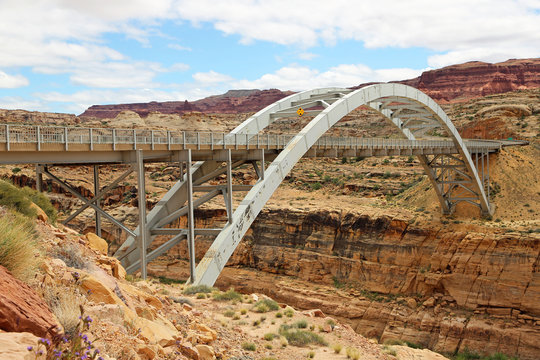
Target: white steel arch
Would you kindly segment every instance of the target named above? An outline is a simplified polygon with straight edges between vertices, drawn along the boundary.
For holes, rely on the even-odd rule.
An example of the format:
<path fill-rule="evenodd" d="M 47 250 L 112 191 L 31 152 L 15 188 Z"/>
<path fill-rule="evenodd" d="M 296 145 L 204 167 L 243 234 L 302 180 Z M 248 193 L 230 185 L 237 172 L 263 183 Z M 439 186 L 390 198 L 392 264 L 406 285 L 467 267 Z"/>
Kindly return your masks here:
<path fill-rule="evenodd" d="M 316 106 L 324 107 L 288 144 L 285 148 L 266 169 L 264 178 L 255 184 L 235 211 L 230 222 L 221 231 L 197 267 L 193 284 L 213 285 L 228 260 L 258 214 L 291 169 L 319 138 L 343 117 L 362 105 L 370 106 L 391 120 L 407 138 L 414 139 L 431 129 L 442 128 L 451 137 L 459 151 L 459 157 L 452 157 L 453 165 L 448 166 L 436 156 L 432 159 L 421 155 L 420 160 L 435 188 L 444 212 L 449 212 L 458 201 L 467 201 L 478 205 L 485 214 L 490 213 L 490 208 L 483 186 L 468 150 L 452 122 L 439 105 L 432 99 L 417 89 L 402 84 L 376 84 L 353 91 L 342 89 L 322 89 L 304 92 L 285 98 L 260 111 L 238 127 L 232 133 L 253 133 L 262 130 L 271 122 L 273 117 L 283 117 L 290 116 L 301 106 L 308 108 Z M 453 197 L 450 191 L 444 192 L 444 184 L 449 182 L 467 192 L 469 196 Z M 444 169 L 441 175 L 436 172 L 438 168 Z"/>

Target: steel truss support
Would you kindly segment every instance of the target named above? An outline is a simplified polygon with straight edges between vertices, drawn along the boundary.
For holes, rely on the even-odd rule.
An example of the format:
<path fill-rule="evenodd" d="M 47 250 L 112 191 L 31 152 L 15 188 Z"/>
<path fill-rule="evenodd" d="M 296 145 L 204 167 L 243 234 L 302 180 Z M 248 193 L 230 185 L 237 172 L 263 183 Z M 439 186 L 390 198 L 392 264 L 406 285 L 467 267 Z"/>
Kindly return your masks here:
<path fill-rule="evenodd" d="M 294 102 L 301 101 L 326 100 L 327 103 L 334 102 L 332 99 L 341 97 L 350 90 L 339 88 L 329 88 L 311 90 L 291 95 L 272 104 L 258 112 L 232 131 L 228 136 L 235 136 L 241 134 L 256 134 L 274 121 L 271 116 L 274 112 L 292 107 Z M 183 215 L 188 210 L 183 210 L 187 202 L 187 180 L 184 176 L 173 186 L 147 215 L 147 226 L 151 234 L 148 240 L 147 246 L 150 246 L 155 236 L 151 233 L 157 229 L 167 225 L 161 220 L 166 219 L 171 222 Z M 228 172 L 228 166 L 220 166 L 222 162 L 227 162 L 226 152 L 221 152 L 219 156 L 215 156 L 207 160 L 194 163 L 192 167 L 192 180 L 193 192 L 197 186 Z M 120 260 L 129 273 L 136 271 L 140 265 L 140 254 L 135 240 L 140 228 L 136 228 L 133 235 L 128 237 L 115 254 Z M 257 150 L 250 151 L 244 158 L 230 164 L 231 170 L 249 161 L 261 161 L 261 175 L 266 176 L 264 169 L 264 152 Z M 231 220 L 233 212 L 232 205 L 232 191 L 238 190 L 249 190 L 245 188 L 237 188 L 237 185 L 232 185 L 232 190 L 219 190 L 224 196 L 230 208 Z M 196 198 L 193 202 L 194 208 L 209 200 Z M 153 255 L 157 256 L 171 248 L 164 247 Z M 173 151 L 173 157 L 178 156 L 181 151 Z M 216 192 L 211 192 L 207 194 L 211 198 L 215 196 Z M 217 140 L 215 144 L 221 144 Z"/>
<path fill-rule="evenodd" d="M 322 135 L 343 117 L 361 105 L 369 105 L 390 119 L 403 133 L 409 140 L 414 140 L 415 136 L 399 117 L 392 117 L 392 110 L 382 107 L 394 101 L 404 99 L 406 104 L 413 104 L 422 107 L 421 117 L 429 116 L 445 131 L 451 136 L 459 153 L 459 159 L 465 164 L 462 173 L 466 173 L 471 180 L 471 198 L 477 200 L 482 211 L 489 213 L 490 208 L 478 175 L 466 146 L 451 121 L 436 102 L 413 87 L 397 84 L 376 84 L 351 92 L 327 107 L 297 134 L 269 166 L 264 178 L 255 185 L 241 202 L 233 215 L 232 222 L 221 231 L 197 267 L 194 284 L 213 285 L 217 278 L 244 235 L 264 205 L 272 195 L 287 174 L 301 157 L 306 154 Z M 450 181 L 448 173 L 452 171 L 459 174 L 456 168 L 445 168 L 446 159 L 440 165 L 445 172 L 441 175 L 428 165 L 431 160 L 421 156 L 420 159 L 434 186 L 444 211 L 451 208 L 449 192 L 445 187 L 445 182 Z M 250 127 L 251 120 L 246 121 L 246 128 Z M 468 190 L 462 183 L 457 185 Z"/>

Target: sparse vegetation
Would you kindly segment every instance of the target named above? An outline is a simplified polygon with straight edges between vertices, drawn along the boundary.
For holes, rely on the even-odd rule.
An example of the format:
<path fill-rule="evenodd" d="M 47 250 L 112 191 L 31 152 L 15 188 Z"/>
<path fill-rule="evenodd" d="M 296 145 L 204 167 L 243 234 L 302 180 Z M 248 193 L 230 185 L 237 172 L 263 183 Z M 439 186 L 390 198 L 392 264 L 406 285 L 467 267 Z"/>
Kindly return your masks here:
<path fill-rule="evenodd" d="M 34 274 L 39 264 L 39 258 L 35 255 L 39 253 L 36 240 L 36 234 L 33 221 L 20 214 L 10 210 L 7 210 L 4 216 L 0 216 L 0 234 L 3 234 L 0 238 L 0 265 L 5 267 L 16 277 L 22 280 L 27 280 Z"/>
<path fill-rule="evenodd" d="M 271 299 L 266 298 L 258 301 L 255 303 L 253 308 L 255 312 L 263 313 L 271 311 L 279 310 L 279 306 L 277 302 Z"/>
<path fill-rule="evenodd" d="M 332 345 L 332 348 L 336 354 L 340 354 L 342 350 L 343 346 L 341 344 L 337 343 Z"/>
<path fill-rule="evenodd" d="M 242 342 L 242 347 L 244 350 L 251 351 L 256 351 L 256 345 L 254 343 L 248 342 L 244 342 L 243 344 Z"/>
<path fill-rule="evenodd" d="M 184 289 L 183 293 L 187 295 L 190 295 L 202 293 L 210 293 L 216 290 L 214 287 L 212 287 L 205 285 L 195 285 L 193 286 L 188 286 L 188 287 Z"/>
<path fill-rule="evenodd" d="M 348 359 L 356 360 L 360 359 L 360 352 L 358 349 L 350 347 L 349 346 L 346 350 L 346 355 Z"/>
<path fill-rule="evenodd" d="M 234 290 L 233 287 L 225 292 L 217 292 L 213 294 L 213 298 L 214 300 L 223 301 L 242 301 L 242 295 Z"/>
<path fill-rule="evenodd" d="M 297 346 L 305 346 L 311 344 L 317 344 L 326 346 L 327 344 L 326 340 L 322 336 L 317 334 L 310 331 L 302 330 L 297 329 L 295 326 L 291 326 L 286 324 L 282 324 L 279 329 L 279 334 L 286 338 L 288 342 L 292 345 Z"/>

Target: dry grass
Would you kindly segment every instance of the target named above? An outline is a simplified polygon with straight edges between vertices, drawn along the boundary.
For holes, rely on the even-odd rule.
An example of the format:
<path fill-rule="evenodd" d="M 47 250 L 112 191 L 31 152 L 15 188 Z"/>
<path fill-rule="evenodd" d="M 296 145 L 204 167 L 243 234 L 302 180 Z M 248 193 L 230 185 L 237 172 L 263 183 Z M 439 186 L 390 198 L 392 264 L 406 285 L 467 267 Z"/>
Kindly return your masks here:
<path fill-rule="evenodd" d="M 78 316 L 81 316 L 81 296 L 77 288 L 61 286 L 55 286 L 51 287 L 49 286 L 43 289 L 43 297 L 58 320 L 63 327 L 66 334 L 70 336 L 76 335 L 78 331 L 80 321 Z"/>
<path fill-rule="evenodd" d="M 28 281 L 35 272 L 38 267 L 41 260 L 38 249 L 36 239 L 36 234 L 33 221 L 26 217 L 12 210 L 4 210 L 5 214 L 0 217 L 0 256 L 0 265 L 5 267 L 17 278 L 24 281 Z"/>

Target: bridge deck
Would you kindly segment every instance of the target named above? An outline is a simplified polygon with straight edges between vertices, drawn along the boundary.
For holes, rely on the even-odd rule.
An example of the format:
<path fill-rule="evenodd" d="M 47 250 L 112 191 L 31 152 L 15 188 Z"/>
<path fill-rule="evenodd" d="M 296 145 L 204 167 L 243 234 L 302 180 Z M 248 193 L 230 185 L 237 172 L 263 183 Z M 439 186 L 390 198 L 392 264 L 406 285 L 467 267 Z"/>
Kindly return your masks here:
<path fill-rule="evenodd" d="M 268 154 L 274 154 L 282 151 L 296 135 L 256 134 L 236 134 L 209 132 L 179 132 L 163 130 L 128 129 L 108 129 L 14 125 L 0 125 L 0 164 L 41 163 L 57 164 L 108 163 L 133 162 L 129 153 L 133 150 L 145 150 L 145 162 L 169 161 L 173 151 L 191 149 L 193 160 L 211 160 L 219 150 L 231 149 L 233 159 L 240 158 L 252 150 L 263 150 Z M 418 140 L 348 137 L 336 137 L 324 136 L 317 141 L 306 155 L 310 157 L 336 157 L 454 154 L 459 152 L 451 140 Z M 470 152 L 497 151 L 503 146 L 516 145 L 516 142 L 488 140 L 465 140 Z"/>

